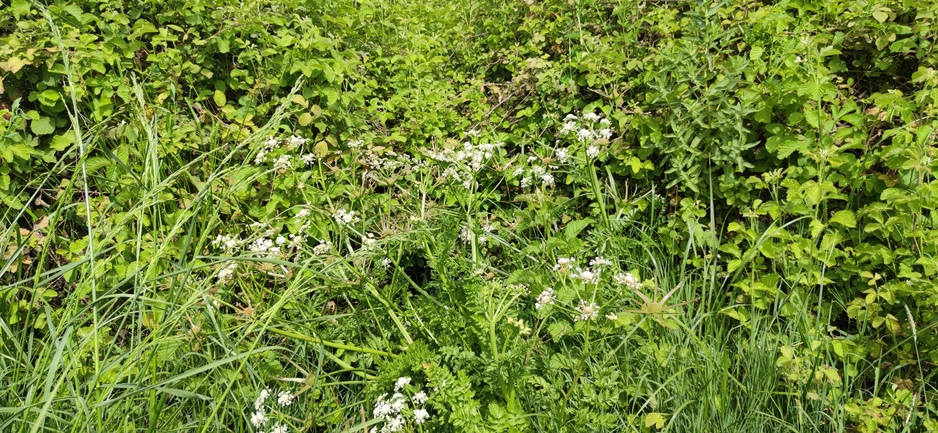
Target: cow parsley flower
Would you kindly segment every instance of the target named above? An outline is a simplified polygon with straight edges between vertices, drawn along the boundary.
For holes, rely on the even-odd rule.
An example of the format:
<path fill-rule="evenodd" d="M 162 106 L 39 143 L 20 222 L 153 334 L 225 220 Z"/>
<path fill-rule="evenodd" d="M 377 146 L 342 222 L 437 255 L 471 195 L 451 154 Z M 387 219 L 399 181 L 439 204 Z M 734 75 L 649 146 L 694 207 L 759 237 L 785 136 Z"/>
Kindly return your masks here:
<path fill-rule="evenodd" d="M 296 397 L 289 391 L 282 391 L 278 393 L 277 402 L 279 406 L 283 407 L 291 405 Z"/>
<path fill-rule="evenodd" d="M 570 269 L 575 261 L 575 259 L 571 258 L 559 257 L 556 264 L 553 268 L 553 271 L 558 271 L 565 272 Z"/>
<path fill-rule="evenodd" d="M 573 272 L 569 274 L 572 279 L 578 279 L 582 281 L 587 284 L 597 284 L 599 280 L 600 271 L 582 270 L 578 268 Z"/>
<path fill-rule="evenodd" d="M 314 255 L 319 255 L 324 254 L 330 250 L 331 248 L 331 242 L 325 241 L 321 241 L 318 245 L 313 248 L 313 251 Z"/>
<path fill-rule="evenodd" d="M 599 308 L 595 302 L 588 303 L 584 300 L 580 300 L 580 304 L 576 309 L 578 314 L 574 316 L 574 321 L 587 321 L 595 319 L 598 317 Z"/>
<path fill-rule="evenodd" d="M 287 426 L 282 424 L 278 424 L 273 427 L 273 428 L 270 433 L 286 433 L 289 431 Z"/>
<path fill-rule="evenodd" d="M 427 395 L 424 391 L 420 391 L 412 397 L 412 401 L 416 404 L 424 404 L 428 399 Z"/>
<path fill-rule="evenodd" d="M 430 418 L 430 416 L 427 410 L 423 409 L 418 409 L 413 412 L 415 420 L 413 421 L 417 424 L 421 424 L 423 423 Z"/>
<path fill-rule="evenodd" d="M 268 420 L 266 414 L 262 408 L 255 411 L 252 415 L 250 420 L 252 424 L 253 424 L 255 428 L 259 428 L 263 426 Z"/>
<path fill-rule="evenodd" d="M 411 378 L 409 377 L 400 377 L 396 382 L 394 388 L 395 391 L 399 391 L 405 386 L 411 382 Z"/>
<path fill-rule="evenodd" d="M 598 157 L 600 152 L 600 148 L 594 145 L 591 145 L 587 148 L 586 153 L 587 157 L 594 159 Z"/>
<path fill-rule="evenodd" d="M 590 261 L 590 266 L 593 267 L 609 266 L 613 264 L 612 263 L 611 261 L 601 256 L 598 256 Z"/>
<path fill-rule="evenodd" d="M 347 224 L 359 221 L 356 211 L 347 211 L 344 209 L 340 209 L 333 214 L 333 218 L 340 224 Z"/>
<path fill-rule="evenodd" d="M 538 297 L 535 306 L 536 310 L 539 310 L 543 307 L 554 303 L 555 296 L 553 288 L 547 287 Z"/>
<path fill-rule="evenodd" d="M 556 160 L 560 163 L 566 163 L 569 157 L 569 151 L 565 148 L 559 148 L 555 150 L 555 154 Z"/>
<path fill-rule="evenodd" d="M 634 290 L 642 288 L 643 284 L 635 277 L 631 273 L 627 272 L 625 273 L 620 273 L 615 276 L 614 280 L 617 284 L 624 285 Z"/>

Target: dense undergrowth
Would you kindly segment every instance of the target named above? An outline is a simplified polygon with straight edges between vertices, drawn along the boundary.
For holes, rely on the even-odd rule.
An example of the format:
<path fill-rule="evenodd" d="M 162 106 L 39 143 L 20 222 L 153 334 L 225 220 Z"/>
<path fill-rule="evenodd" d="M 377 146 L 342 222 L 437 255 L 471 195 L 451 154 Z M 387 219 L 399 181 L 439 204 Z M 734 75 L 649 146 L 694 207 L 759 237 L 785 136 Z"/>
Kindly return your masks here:
<path fill-rule="evenodd" d="M 938 432 L 938 270 L 936 112 L 936 4 L 891 0 L 779 1 L 452 1 L 57 1 L 44 4 L 13 0 L 0 14 L 0 431 L 229 432 L 341 431 Z"/>

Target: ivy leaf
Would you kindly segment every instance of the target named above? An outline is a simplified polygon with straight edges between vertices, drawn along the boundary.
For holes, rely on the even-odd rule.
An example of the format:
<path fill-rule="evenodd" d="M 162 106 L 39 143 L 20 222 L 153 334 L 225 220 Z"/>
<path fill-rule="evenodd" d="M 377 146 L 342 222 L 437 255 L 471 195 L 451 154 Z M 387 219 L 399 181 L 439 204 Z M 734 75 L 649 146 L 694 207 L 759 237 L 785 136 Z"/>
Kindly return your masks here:
<path fill-rule="evenodd" d="M 55 129 L 53 122 L 51 117 L 41 117 L 38 119 L 32 120 L 31 123 L 30 128 L 33 133 L 37 135 L 48 135 L 54 133 Z"/>
<path fill-rule="evenodd" d="M 842 226 L 849 228 L 855 228 L 857 225 L 857 221 L 855 216 L 853 212 L 849 210 L 842 210 L 837 212 L 836 212 L 830 220 L 831 223 L 836 223 Z"/>

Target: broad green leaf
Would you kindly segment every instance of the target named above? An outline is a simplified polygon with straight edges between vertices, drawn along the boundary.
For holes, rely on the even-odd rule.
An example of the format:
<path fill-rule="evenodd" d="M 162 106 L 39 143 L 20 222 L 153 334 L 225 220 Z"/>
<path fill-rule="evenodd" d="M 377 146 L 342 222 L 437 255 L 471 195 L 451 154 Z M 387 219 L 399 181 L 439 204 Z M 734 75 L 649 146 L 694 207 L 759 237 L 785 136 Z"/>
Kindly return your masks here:
<path fill-rule="evenodd" d="M 219 107 L 226 105 L 227 101 L 227 99 L 224 93 L 218 90 L 214 91 L 213 99 L 216 105 Z"/>
<path fill-rule="evenodd" d="M 888 20 L 889 16 L 889 14 L 885 11 L 881 9 L 882 10 L 877 10 L 873 12 L 872 13 L 873 18 L 880 23 L 883 23 Z"/>
<path fill-rule="evenodd" d="M 40 117 L 40 118 L 31 122 L 30 128 L 33 133 L 37 135 L 47 135 L 51 134 L 55 132 L 55 126 L 51 117 Z"/>
<path fill-rule="evenodd" d="M 820 221 L 815 219 L 810 222 L 811 238 L 816 238 L 825 228 L 827 226 Z"/>
<path fill-rule="evenodd" d="M 307 112 L 306 112 L 299 116 L 298 121 L 299 125 L 304 127 L 310 124 L 313 120 L 313 118 L 311 114 Z"/>
<path fill-rule="evenodd" d="M 760 59 L 764 51 L 764 48 L 760 46 L 753 46 L 750 51 L 749 58 L 754 61 Z"/>
<path fill-rule="evenodd" d="M 848 228 L 854 228 L 857 226 L 857 222 L 856 218 L 854 214 L 851 210 L 843 210 L 836 212 L 830 220 L 831 223 L 836 223 Z"/>
<path fill-rule="evenodd" d="M 54 150 L 59 151 L 63 151 L 69 146 L 74 143 L 74 135 L 70 130 L 68 132 L 54 136 L 49 146 Z"/>
<path fill-rule="evenodd" d="M 31 153 L 31 149 L 26 145 L 22 143 L 19 143 L 7 146 L 10 152 L 17 157 L 24 160 L 28 160 Z"/>

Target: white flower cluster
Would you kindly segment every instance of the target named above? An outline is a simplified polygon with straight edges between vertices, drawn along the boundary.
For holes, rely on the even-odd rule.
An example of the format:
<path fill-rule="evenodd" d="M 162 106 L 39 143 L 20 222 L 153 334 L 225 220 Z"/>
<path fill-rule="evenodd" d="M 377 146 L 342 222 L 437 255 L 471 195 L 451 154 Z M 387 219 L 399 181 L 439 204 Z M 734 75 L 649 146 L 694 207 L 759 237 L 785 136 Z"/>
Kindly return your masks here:
<path fill-rule="evenodd" d="M 238 237 L 233 236 L 229 235 L 218 235 L 212 242 L 213 246 L 222 250 L 227 254 L 231 255 L 234 252 L 241 246 L 242 240 Z"/>
<path fill-rule="evenodd" d="M 600 267 L 611 266 L 612 264 L 613 263 L 609 260 L 601 256 L 598 256 L 590 261 L 589 265 L 593 267 Z"/>
<path fill-rule="evenodd" d="M 460 182 L 467 189 L 471 188 L 475 176 L 485 165 L 490 160 L 494 157 L 494 151 L 501 144 L 484 143 L 475 145 L 468 141 L 466 141 L 459 150 L 447 149 L 440 151 L 433 150 L 428 152 L 429 157 L 439 162 L 443 162 L 453 164 L 444 170 L 441 177 L 445 181 Z"/>
<path fill-rule="evenodd" d="M 602 151 L 596 141 L 602 140 L 609 140 L 614 133 L 610 127 L 611 123 L 609 120 L 598 114 L 590 112 L 583 114 L 582 120 L 573 114 L 568 114 L 564 119 L 564 123 L 559 133 L 560 136 L 571 137 L 580 143 L 587 144 L 586 154 L 588 158 L 593 159 L 597 158 Z M 560 148 L 554 151 L 558 161 L 562 163 L 568 158 L 568 150 Z"/>
<path fill-rule="evenodd" d="M 520 319 L 507 318 L 508 323 L 519 328 L 519 334 L 523 336 L 528 335 L 532 332 L 531 328 L 525 325 L 524 320 Z"/>
<path fill-rule="evenodd" d="M 363 156 L 367 169 L 366 179 L 371 180 L 378 180 L 377 172 L 383 173 L 388 177 L 400 171 L 405 170 L 412 172 L 417 171 L 426 166 L 425 161 L 417 159 L 408 154 L 399 154 L 392 150 L 387 150 L 380 154 L 369 148 Z"/>
<path fill-rule="evenodd" d="M 281 250 L 280 246 L 286 243 L 285 238 L 282 242 L 276 243 L 270 239 L 265 237 L 257 238 L 248 246 L 248 250 L 253 253 L 264 254 L 269 258 L 275 258 L 280 254 Z M 282 236 L 278 237 L 282 239 Z"/>
<path fill-rule="evenodd" d="M 389 397 L 387 393 L 380 395 L 373 410 L 373 416 L 383 420 L 384 424 L 381 429 L 380 433 L 388 433 L 401 431 L 406 425 L 408 412 L 412 415 L 414 424 L 422 424 L 430 418 L 429 412 L 420 406 L 424 405 L 428 400 L 427 394 L 421 390 L 408 399 L 402 392 L 407 385 L 411 383 L 411 377 L 401 377 L 396 382 L 394 388 L 394 394 Z"/>
<path fill-rule="evenodd" d="M 598 284 L 601 272 L 600 268 L 591 270 L 589 269 L 583 270 L 577 267 L 574 271 L 569 274 L 570 278 L 575 279 L 582 280 L 586 284 Z"/>
<path fill-rule="evenodd" d="M 580 305 L 575 309 L 578 314 L 574 315 L 574 321 L 587 321 L 596 319 L 598 316 L 599 308 L 595 302 L 588 302 L 584 300 L 580 300 Z"/>
<path fill-rule="evenodd" d="M 536 310 L 539 310 L 545 306 L 553 304 L 555 299 L 554 290 L 548 286 L 538 297 L 535 306 Z"/>
<path fill-rule="evenodd" d="M 529 167 L 520 167 L 515 170 L 512 175 L 516 178 L 521 178 L 520 185 L 523 188 L 527 188 L 538 182 L 545 187 L 552 187 L 555 183 L 555 179 L 549 170 L 555 170 L 559 167 L 552 165 L 543 166 L 541 165 L 529 165 L 541 159 L 535 156 L 529 156 L 527 160 Z"/>
<path fill-rule="evenodd" d="M 644 286 L 640 281 L 629 272 L 621 273 L 614 276 L 614 280 L 617 284 L 624 285 L 629 288 L 635 290 L 640 289 Z"/>
<path fill-rule="evenodd" d="M 569 136 L 574 136 L 580 143 L 591 143 L 601 139 L 610 139 L 613 133 L 609 127 L 611 122 L 602 116 L 594 113 L 584 113 L 582 120 L 572 114 L 568 114 L 564 119 L 564 124 L 560 131 L 560 135 Z"/>
<path fill-rule="evenodd" d="M 264 142 L 254 161 L 257 166 L 268 162 L 270 154 L 283 146 L 287 152 L 292 152 L 310 140 L 294 135 L 290 137 L 282 140 L 274 137 L 271 137 Z M 285 153 L 273 159 L 273 168 L 278 171 L 285 171 L 293 167 L 291 162 L 292 154 Z M 301 157 L 304 163 L 307 165 L 311 164 L 314 159 L 313 155 L 309 154 Z"/>
<path fill-rule="evenodd" d="M 333 219 L 340 224 L 348 224 L 359 221 L 360 219 L 357 215 L 357 211 L 347 211 L 344 209 L 340 209 L 333 214 Z"/>
<path fill-rule="evenodd" d="M 552 270 L 556 272 L 566 272 L 572 268 L 575 259 L 571 258 L 559 257 L 555 265 Z"/>
<path fill-rule="evenodd" d="M 267 400 L 272 394 L 270 388 L 263 388 L 254 402 L 254 411 L 249 419 L 255 429 L 263 428 L 269 420 L 267 410 L 265 405 Z M 290 391 L 280 391 L 277 395 L 277 405 L 281 407 L 285 407 L 292 404 L 295 397 Z M 288 433 L 288 427 L 282 424 L 274 424 L 269 433 Z"/>
<path fill-rule="evenodd" d="M 234 276 L 234 272 L 237 270 L 238 263 L 234 261 L 227 261 L 225 266 L 218 272 L 217 279 L 217 284 L 222 285 L 226 284 L 230 282 Z"/>
<path fill-rule="evenodd" d="M 313 248 L 313 253 L 316 255 L 321 255 L 327 253 L 331 248 L 331 242 L 326 241 L 322 240 L 318 245 Z"/>

